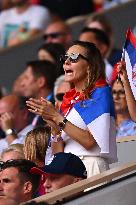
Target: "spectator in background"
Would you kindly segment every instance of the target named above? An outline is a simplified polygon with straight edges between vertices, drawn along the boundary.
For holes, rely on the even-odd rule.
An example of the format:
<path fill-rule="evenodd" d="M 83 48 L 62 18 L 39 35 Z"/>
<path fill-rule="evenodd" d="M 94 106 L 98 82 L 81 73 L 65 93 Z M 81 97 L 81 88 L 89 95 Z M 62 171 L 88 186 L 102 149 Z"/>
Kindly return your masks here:
<path fill-rule="evenodd" d="M 0 0 L 0 10 L 4 10 L 9 9 L 13 7 L 13 4 L 11 0 Z"/>
<path fill-rule="evenodd" d="M 63 21 L 57 21 L 50 23 L 47 27 L 44 32 L 44 39 L 45 43 L 58 43 L 62 44 L 65 48 L 66 50 L 69 47 L 72 41 L 72 37 L 70 29 L 68 25 Z"/>
<path fill-rule="evenodd" d="M 1 152 L 8 147 L 9 144 L 23 143 L 26 133 L 32 129 L 34 127 L 30 124 L 31 120 L 31 116 L 26 107 L 26 98 L 15 95 L 7 95 L 0 99 L 0 116 L 1 114 L 0 121 L 0 126 L 1 128 L 4 132 L 6 136 L 6 138 L 0 140 L 0 152 Z"/>
<path fill-rule="evenodd" d="M 107 52 L 107 57 L 110 64 L 113 66 L 119 61 L 120 61 L 122 54 L 122 50 L 118 48 L 115 48 L 114 45 L 113 32 L 112 27 L 110 23 L 106 17 L 106 16 L 95 13 L 92 17 L 87 19 L 86 24 L 85 22 L 86 27 L 91 28 L 95 28 L 103 30 L 107 35 L 109 37 L 110 43 L 110 48 L 108 54 Z"/>
<path fill-rule="evenodd" d="M 24 72 L 22 72 L 15 80 L 13 83 L 12 92 L 14 94 L 18 95 L 23 96 L 24 89 L 23 88 L 21 85 L 21 83 L 24 77 Z"/>
<path fill-rule="evenodd" d="M 19 204 L 26 201 L 31 200 L 38 189 L 40 182 L 40 178 L 41 178 L 38 174 L 34 174 L 30 173 L 30 170 L 31 168 L 36 166 L 36 164 L 28 160 L 24 159 L 19 159 L 21 160 L 11 160 L 4 163 L 1 167 L 0 187 L 0 196 L 2 197 L 6 197 L 16 201 Z"/>
<path fill-rule="evenodd" d="M 22 88 L 23 96 L 28 97 L 34 97 L 38 98 L 43 97 L 48 98 L 49 101 L 53 96 L 53 93 L 52 93 L 54 85 L 54 81 L 56 80 L 56 66 L 52 63 L 48 61 L 44 60 L 46 61 L 34 60 L 36 61 L 31 61 L 27 63 L 27 66 L 24 72 L 23 73 L 23 78 L 21 82 L 20 81 L 20 85 Z"/>
<path fill-rule="evenodd" d="M 1 159 L 4 163 L 5 162 L 12 159 L 23 159 L 25 158 L 24 153 L 23 147 L 24 148 L 23 144 L 10 144 L 7 149 L 3 150 L 3 152 L 1 154 Z"/>
<path fill-rule="evenodd" d="M 129 80 L 127 75 L 126 66 L 125 62 L 123 61 L 121 61 L 117 63 L 117 69 L 116 73 L 118 73 L 120 78 L 123 85 L 124 91 L 125 91 L 126 99 L 128 107 L 129 113 L 131 117 L 131 118 L 135 123 L 136 121 L 136 113 L 134 112 L 136 109 L 136 101 L 131 89 Z"/>
<path fill-rule="evenodd" d="M 34 129 L 27 133 L 24 145 L 24 150 L 25 158 L 32 161 L 38 165 L 36 166 L 43 167 L 45 164 L 45 156 L 47 148 L 48 141 L 50 137 L 51 133 L 51 131 L 50 127 L 46 126 L 44 127 L 38 127 Z"/>
<path fill-rule="evenodd" d="M 66 52 L 65 51 L 62 45 L 57 43 L 48 43 L 43 45 L 38 49 L 38 53 L 39 63 L 38 61 L 29 62 L 33 64 L 32 67 L 36 67 L 37 65 L 39 68 L 39 72 L 38 72 L 39 74 L 41 69 L 42 70 L 44 69 L 40 67 L 43 67 L 48 70 L 48 66 L 49 67 L 51 67 L 51 64 L 44 61 L 49 61 L 53 64 L 52 68 L 54 65 L 54 70 L 56 70 L 56 77 L 63 73 L 64 72 L 62 66 L 60 62 L 60 55 L 62 55 Z M 26 87 L 26 72 L 27 68 L 26 69 L 26 70 L 18 76 L 16 80 L 15 80 L 13 85 L 12 92 L 18 95 L 27 95 L 25 94 L 24 93 L 24 87 Z M 50 68 L 50 69 L 52 72 L 41 71 L 41 77 L 42 76 L 46 76 L 44 77 L 49 78 L 48 76 L 50 76 L 50 78 L 54 78 L 55 72 Z M 30 78 L 31 74 L 27 78 L 28 79 Z M 49 73 L 48 75 L 44 75 L 47 73 Z M 34 69 L 35 71 L 37 73 L 36 69 Z M 29 85 L 28 90 L 31 85 Z M 44 62 L 40 62 L 42 60 Z M 29 66 L 31 67 L 31 65 Z M 50 81 L 49 79 L 48 81 Z M 51 76 L 52 74 L 52 77 Z M 39 91 L 38 92 L 39 94 Z"/>
<path fill-rule="evenodd" d="M 94 11 L 93 7 L 93 3 L 92 0 L 74 0 L 73 2 L 64 0 L 40 0 L 40 4 L 48 8 L 51 12 L 54 17 L 55 18 L 59 18 L 65 20 L 71 17 L 82 15 L 89 14 Z"/>
<path fill-rule="evenodd" d="M 55 64 L 57 71 L 57 76 L 59 76 L 64 73 L 63 67 L 61 63 L 60 62 L 60 56 L 65 54 L 65 50 L 62 44 L 58 43 L 45 43 L 47 44 L 43 44 L 38 50 L 38 59 L 41 60 L 46 60 L 50 61 Z"/>
<path fill-rule="evenodd" d="M 132 121 L 129 113 L 126 98 L 125 91 L 123 85 L 123 84 L 120 79 L 116 80 L 115 80 L 112 85 L 112 91 L 115 107 L 116 120 L 117 132 L 116 136 L 119 137 L 123 137 L 127 136 L 136 135 L 136 123 Z"/>
<path fill-rule="evenodd" d="M 62 75 L 58 77 L 55 82 L 54 87 L 54 93 L 55 101 L 55 105 L 57 109 L 60 109 L 61 104 L 63 100 L 63 97 L 65 94 L 67 92 L 73 87 L 71 83 L 70 85 L 70 83 L 65 81 L 65 75 Z"/>
<path fill-rule="evenodd" d="M 6 10 L 1 12 L 0 17 L 0 43 L 1 47 L 12 46 L 10 45 L 15 45 L 27 39 L 29 39 L 40 33 L 48 24 L 50 20 L 50 15 L 47 8 L 44 8 L 40 6 L 36 5 L 30 5 L 29 0 L 10 0 L 13 4 L 13 8 Z"/>
<path fill-rule="evenodd" d="M 27 133 L 27 134 L 24 145 L 24 150 L 25 158 L 32 161 L 39 167 L 43 168 L 45 164 L 45 158 L 48 142 L 51 135 L 51 128 L 48 126 L 43 126 L 45 127 L 38 126 L 40 127 L 37 127 L 31 131 Z M 43 186 L 44 181 L 45 183 L 45 179 L 44 176 L 41 180 L 40 186 L 38 190 L 38 196 L 41 195 L 45 194 L 45 190 Z"/>
<path fill-rule="evenodd" d="M 56 79 L 57 75 L 56 65 L 55 65 L 49 61 L 43 60 L 44 61 L 36 60 L 34 61 L 28 62 L 27 65 L 26 69 L 23 73 L 23 78 L 20 84 L 22 91 L 23 96 L 28 97 L 32 97 L 39 98 L 43 97 L 45 98 L 54 104 L 54 98 L 53 91 L 54 83 Z M 43 125 L 45 124 L 41 118 L 38 117 L 40 116 L 35 116 L 32 122 L 32 124 L 34 127 L 42 124 Z"/>
<path fill-rule="evenodd" d="M 60 153 L 55 154 L 52 161 L 49 165 L 45 165 L 44 169 L 34 168 L 31 169 L 31 173 L 37 173 L 35 174 L 45 175 L 46 179 L 44 186 L 45 186 L 45 192 L 48 193 L 52 192 L 56 190 L 66 186 L 77 182 L 87 178 L 87 174 L 85 166 L 79 157 L 73 154 L 69 153 L 60 152 Z"/>
<path fill-rule="evenodd" d="M 106 34 L 105 32 L 100 29 L 94 28 L 90 28 L 84 27 L 79 36 L 79 40 L 81 41 L 85 41 L 90 42 L 95 44 L 98 49 L 99 49 L 104 60 L 105 65 L 105 69 L 106 77 L 107 82 L 110 82 L 113 68 L 112 67 L 109 63 L 106 57 L 108 52 L 109 52 L 110 46 L 110 42 L 109 38 Z"/>

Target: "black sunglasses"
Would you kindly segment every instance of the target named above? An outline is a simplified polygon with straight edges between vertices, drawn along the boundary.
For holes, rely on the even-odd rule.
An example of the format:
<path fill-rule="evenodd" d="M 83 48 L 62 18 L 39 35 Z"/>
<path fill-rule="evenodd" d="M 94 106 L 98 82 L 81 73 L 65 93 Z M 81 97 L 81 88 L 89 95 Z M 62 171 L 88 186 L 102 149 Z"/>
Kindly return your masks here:
<path fill-rule="evenodd" d="M 9 164 L 13 162 L 14 161 L 16 161 L 14 159 L 10 159 L 10 160 L 5 161 L 7 162 L 1 161 L 0 162 L 0 172 L 6 164 Z"/>
<path fill-rule="evenodd" d="M 43 36 L 44 40 L 46 40 L 50 37 L 51 38 L 55 38 L 53 39 L 58 38 L 62 36 L 66 34 L 62 32 L 56 32 L 54 33 L 44 34 Z"/>
<path fill-rule="evenodd" d="M 57 93 L 55 97 L 58 101 L 62 101 L 63 99 L 63 95 L 64 97 L 65 93 L 58 93 L 58 95 Z"/>
<path fill-rule="evenodd" d="M 81 58 L 87 61 L 89 61 L 89 59 L 81 54 L 77 53 L 71 53 L 70 55 L 66 54 L 60 57 L 60 61 L 64 63 L 67 59 L 68 60 L 72 63 L 74 63 L 79 62 L 77 61 Z"/>

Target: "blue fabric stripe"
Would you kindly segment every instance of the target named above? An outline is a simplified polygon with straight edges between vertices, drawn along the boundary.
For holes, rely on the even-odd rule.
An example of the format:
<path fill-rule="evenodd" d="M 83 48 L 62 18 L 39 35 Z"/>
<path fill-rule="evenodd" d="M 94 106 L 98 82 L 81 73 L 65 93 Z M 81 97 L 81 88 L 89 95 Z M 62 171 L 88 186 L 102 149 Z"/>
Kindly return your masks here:
<path fill-rule="evenodd" d="M 129 56 L 132 67 L 134 67 L 134 66 L 136 63 L 136 50 L 132 43 L 128 40 L 127 39 L 124 47 Z"/>
<path fill-rule="evenodd" d="M 105 86 L 100 88 L 95 89 L 95 90 L 90 97 L 90 99 L 88 99 L 82 102 L 81 101 L 75 104 L 74 107 L 75 109 L 79 114 L 86 124 L 87 125 L 103 114 L 106 113 L 110 113 L 110 116 L 115 116 L 114 107 L 113 99 L 112 97 L 111 88 L 109 86 Z"/>

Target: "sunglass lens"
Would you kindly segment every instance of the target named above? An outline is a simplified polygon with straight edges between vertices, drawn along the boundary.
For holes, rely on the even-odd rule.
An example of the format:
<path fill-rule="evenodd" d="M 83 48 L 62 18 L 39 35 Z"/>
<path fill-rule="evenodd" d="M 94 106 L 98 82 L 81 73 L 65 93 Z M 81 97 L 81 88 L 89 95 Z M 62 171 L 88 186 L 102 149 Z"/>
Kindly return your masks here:
<path fill-rule="evenodd" d="M 72 63 L 76 63 L 78 61 L 79 55 L 80 54 L 73 54 L 73 53 L 69 55 L 67 54 L 65 55 L 60 57 L 60 61 L 64 63 L 67 59 L 68 60 Z"/>
<path fill-rule="evenodd" d="M 70 58 L 72 58 L 70 60 L 72 61 L 70 62 L 74 62 L 72 63 L 77 62 L 79 55 L 77 54 L 71 54 Z"/>
<path fill-rule="evenodd" d="M 62 101 L 63 99 L 63 97 L 65 93 L 58 93 L 56 96 L 56 98 L 58 101 Z"/>

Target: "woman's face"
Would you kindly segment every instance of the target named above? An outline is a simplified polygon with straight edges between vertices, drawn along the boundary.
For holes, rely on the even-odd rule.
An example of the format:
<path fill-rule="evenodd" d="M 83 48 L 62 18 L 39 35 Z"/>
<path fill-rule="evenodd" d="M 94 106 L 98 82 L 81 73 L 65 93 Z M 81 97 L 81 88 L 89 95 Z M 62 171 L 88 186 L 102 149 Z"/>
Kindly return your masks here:
<path fill-rule="evenodd" d="M 115 110 L 117 114 L 126 112 L 127 110 L 127 105 L 125 93 L 124 89 L 121 83 L 116 81 L 115 81 L 112 88 L 113 100 L 114 100 Z"/>
<path fill-rule="evenodd" d="M 43 49 L 41 49 L 40 51 L 39 49 L 38 55 L 38 59 L 41 60 L 47 60 L 53 63 L 55 63 L 55 62 L 54 58 L 50 55 L 51 54 Z"/>
<path fill-rule="evenodd" d="M 77 87 L 80 89 L 82 89 L 87 79 L 87 71 L 89 67 L 89 64 L 87 60 L 87 54 L 86 49 L 81 46 L 77 45 L 73 45 L 72 48 L 71 46 L 67 52 L 68 57 L 65 61 L 63 66 L 65 74 L 65 81 L 72 83 Z M 80 54 L 76 60 L 72 62 L 70 56 L 74 55 L 75 54 Z"/>

